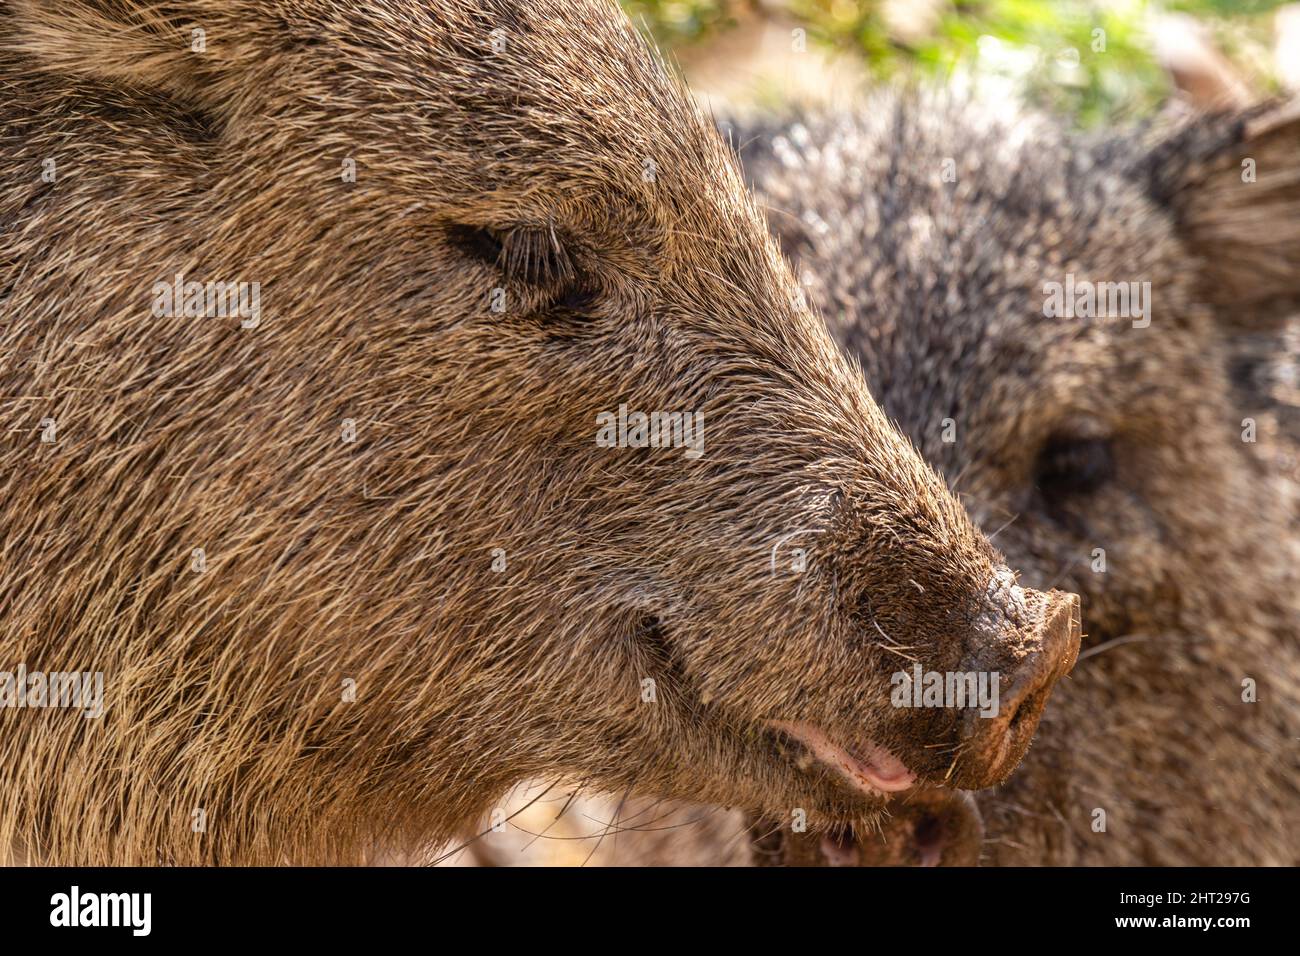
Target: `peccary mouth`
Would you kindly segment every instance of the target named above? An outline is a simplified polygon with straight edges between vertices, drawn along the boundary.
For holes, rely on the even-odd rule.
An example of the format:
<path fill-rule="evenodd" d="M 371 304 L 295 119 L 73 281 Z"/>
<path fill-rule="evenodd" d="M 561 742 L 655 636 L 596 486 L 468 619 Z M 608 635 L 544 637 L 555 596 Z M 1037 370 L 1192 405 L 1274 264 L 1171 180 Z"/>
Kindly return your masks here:
<path fill-rule="evenodd" d="M 846 783 L 869 797 L 880 797 L 908 789 L 916 785 L 917 777 L 900 759 L 883 746 L 870 742 L 851 750 L 835 744 L 822 731 L 807 723 L 791 721 L 768 721 L 769 725 L 797 741 L 819 762 L 835 771 Z"/>
<path fill-rule="evenodd" d="M 912 788 L 922 779 L 953 790 L 979 790 L 1000 783 L 1015 769 L 1028 748 L 1054 684 L 1072 670 L 1081 642 L 1080 602 L 1078 596 L 1054 591 L 1046 593 L 1016 590 L 1020 608 L 1016 619 L 998 620 L 976 632 L 980 637 L 963 661 L 962 673 L 977 678 L 984 673 L 1005 687 L 989 712 L 967 704 L 963 694 L 951 703 L 961 709 L 946 737 L 937 737 L 927 746 L 901 755 L 874 740 L 856 741 L 850 746 L 834 741 L 816 725 L 800 721 L 770 720 L 766 725 L 799 743 L 811 758 L 826 767 L 856 792 L 877 799 Z M 939 757 L 936 747 L 943 747 L 945 756 Z"/>

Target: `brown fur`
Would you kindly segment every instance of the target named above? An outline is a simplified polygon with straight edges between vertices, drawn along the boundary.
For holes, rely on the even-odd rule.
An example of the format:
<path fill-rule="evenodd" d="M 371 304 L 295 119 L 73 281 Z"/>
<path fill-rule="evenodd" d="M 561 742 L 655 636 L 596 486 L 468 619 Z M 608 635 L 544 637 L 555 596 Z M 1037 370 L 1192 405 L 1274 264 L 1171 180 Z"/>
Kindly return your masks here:
<path fill-rule="evenodd" d="M 443 842 L 517 781 L 538 775 L 783 815 L 797 805 L 817 819 L 870 818 L 873 809 L 824 773 L 803 771 L 763 726 L 769 718 L 812 720 L 848 743 L 870 734 L 929 776 L 980 774 L 957 748 L 955 714 L 890 710 L 886 684 L 898 661 L 877 634 L 901 635 L 929 669 L 952 669 L 1013 627 L 985 591 L 1001 561 L 938 477 L 886 421 L 798 292 L 724 145 L 618 11 L 602 0 L 328 2 L 321 0 L 0 3 L 0 150 L 7 174 L 0 196 L 0 378 L 5 432 L 0 519 L 0 667 L 105 672 L 108 712 L 99 722 L 52 709 L 0 712 L 0 856 L 75 864 L 359 861 Z M 594 416 L 625 401 L 635 409 L 700 411 L 707 422 L 705 454 L 596 446 Z M 151 315 L 152 287 L 179 272 L 192 281 L 261 282 L 262 320 Z M 781 536 L 807 530 L 810 570 L 798 579 L 771 574 L 767 555 Z M 506 312 L 487 308 L 493 287 L 507 289 Z M 40 442 L 44 418 L 57 420 L 57 442 Z M 190 52 L 193 27 L 205 30 L 206 52 Z M 657 682 L 657 703 L 642 702 L 644 679 Z"/>
<path fill-rule="evenodd" d="M 880 95 L 852 116 L 823 117 L 742 135 L 749 171 L 787 247 L 837 336 L 859 355 L 874 396 L 958 492 L 982 527 L 1035 587 L 1065 586 L 1082 594 L 1086 641 L 1079 665 L 1053 696 L 1028 757 L 1005 786 L 979 794 L 986 864 L 1293 865 L 1300 861 L 1300 607 L 1293 491 L 1275 468 L 1281 438 L 1262 421 L 1257 444 L 1242 443 L 1242 419 L 1255 413 L 1230 385 L 1228 367 L 1240 330 L 1270 329 L 1300 293 L 1300 125 L 1294 105 L 1181 121 L 1121 135 L 1075 138 L 1044 119 L 999 120 L 975 103 Z M 1043 284 L 1069 273 L 1098 281 L 1151 280 L 1153 307 L 1151 327 L 1135 329 L 1129 320 L 1045 318 Z M 699 842 L 668 832 L 635 836 L 651 862 L 695 862 Z M 1088 467 L 1092 438 L 1105 440 L 1113 470 L 1092 487 L 1070 478 Z M 873 834 L 858 834 L 869 858 L 900 856 Z M 723 857 L 744 825 L 738 814 L 714 851 Z M 1256 160 L 1257 182 L 1242 182 L 1242 159 Z M 1258 684 L 1258 702 L 1242 701 L 1246 677 Z M 956 183 L 941 179 L 946 158 L 956 160 Z M 632 836 L 623 838 L 622 862 L 637 858 Z M 954 419 L 956 442 L 943 442 L 943 419 Z M 1098 547 L 1106 549 L 1106 572 L 1091 569 Z M 1093 830 L 1098 808 L 1107 814 L 1104 833 Z"/>

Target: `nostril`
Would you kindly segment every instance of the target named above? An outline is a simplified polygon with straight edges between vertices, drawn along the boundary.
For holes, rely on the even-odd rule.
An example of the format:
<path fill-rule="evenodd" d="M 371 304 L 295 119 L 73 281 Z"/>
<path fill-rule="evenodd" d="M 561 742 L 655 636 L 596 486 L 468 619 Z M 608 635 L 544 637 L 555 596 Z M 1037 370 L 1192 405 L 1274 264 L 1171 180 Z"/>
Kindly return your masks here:
<path fill-rule="evenodd" d="M 1023 731 L 1024 723 L 1023 718 L 1027 712 L 1024 708 L 1017 708 L 1012 715 L 1008 727 L 1008 734 L 1013 737 L 1017 736 Z"/>
<path fill-rule="evenodd" d="M 1019 730 L 1023 723 L 1024 718 L 1028 715 L 1036 713 L 1037 709 L 1035 703 L 1042 694 L 1036 693 L 1029 697 L 1013 701 L 1010 706 L 1008 717 L 1008 729 L 1012 732 Z"/>
<path fill-rule="evenodd" d="M 1051 680 L 1030 694 L 1012 703 L 1010 712 L 1009 729 L 1013 733 L 1021 729 L 1027 721 L 1036 721 L 1041 714 L 1045 707 L 1046 700 L 1055 681 Z"/>

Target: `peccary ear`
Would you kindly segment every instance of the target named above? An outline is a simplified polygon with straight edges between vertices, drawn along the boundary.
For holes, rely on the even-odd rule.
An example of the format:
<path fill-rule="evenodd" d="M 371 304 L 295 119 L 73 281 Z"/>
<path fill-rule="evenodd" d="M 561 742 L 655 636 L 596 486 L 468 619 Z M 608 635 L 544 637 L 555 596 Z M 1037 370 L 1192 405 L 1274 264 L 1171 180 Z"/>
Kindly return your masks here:
<path fill-rule="evenodd" d="M 1300 100 L 1283 104 L 1271 104 L 1242 112 L 1201 118 L 1183 126 L 1155 146 L 1144 160 L 1153 195 L 1172 211 L 1184 241 L 1200 258 L 1205 299 L 1218 304 L 1226 320 L 1242 328 L 1261 329 L 1271 327 L 1300 309 Z"/>
<path fill-rule="evenodd" d="M 247 19 L 241 19 L 238 3 L 216 4 L 200 0 L 162 5 L 146 0 L 13 0 L 0 15 L 6 22 L 2 43 L 44 71 L 173 98 L 188 106 L 217 112 L 252 80 L 241 68 L 257 63 L 257 53 L 243 38 L 250 32 Z"/>

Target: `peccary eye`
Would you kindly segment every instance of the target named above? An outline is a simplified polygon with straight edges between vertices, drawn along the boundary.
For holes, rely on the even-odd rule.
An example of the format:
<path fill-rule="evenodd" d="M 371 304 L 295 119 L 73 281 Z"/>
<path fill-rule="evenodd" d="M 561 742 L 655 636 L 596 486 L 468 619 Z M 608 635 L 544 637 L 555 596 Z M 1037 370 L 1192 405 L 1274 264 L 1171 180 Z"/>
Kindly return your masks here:
<path fill-rule="evenodd" d="M 586 283 L 573 283 L 566 287 L 552 302 L 551 308 L 553 312 L 571 318 L 588 318 L 599 304 L 599 295 L 596 289 Z"/>
<path fill-rule="evenodd" d="M 504 246 L 499 236 L 491 230 L 467 225 L 457 224 L 451 226 L 447 231 L 448 241 L 464 255 L 469 258 L 495 267 L 501 262 Z"/>
<path fill-rule="evenodd" d="M 1108 438 L 1055 437 L 1049 440 L 1040 452 L 1035 473 L 1035 486 L 1050 499 L 1093 493 L 1115 477 L 1115 465 L 1112 444 Z"/>

